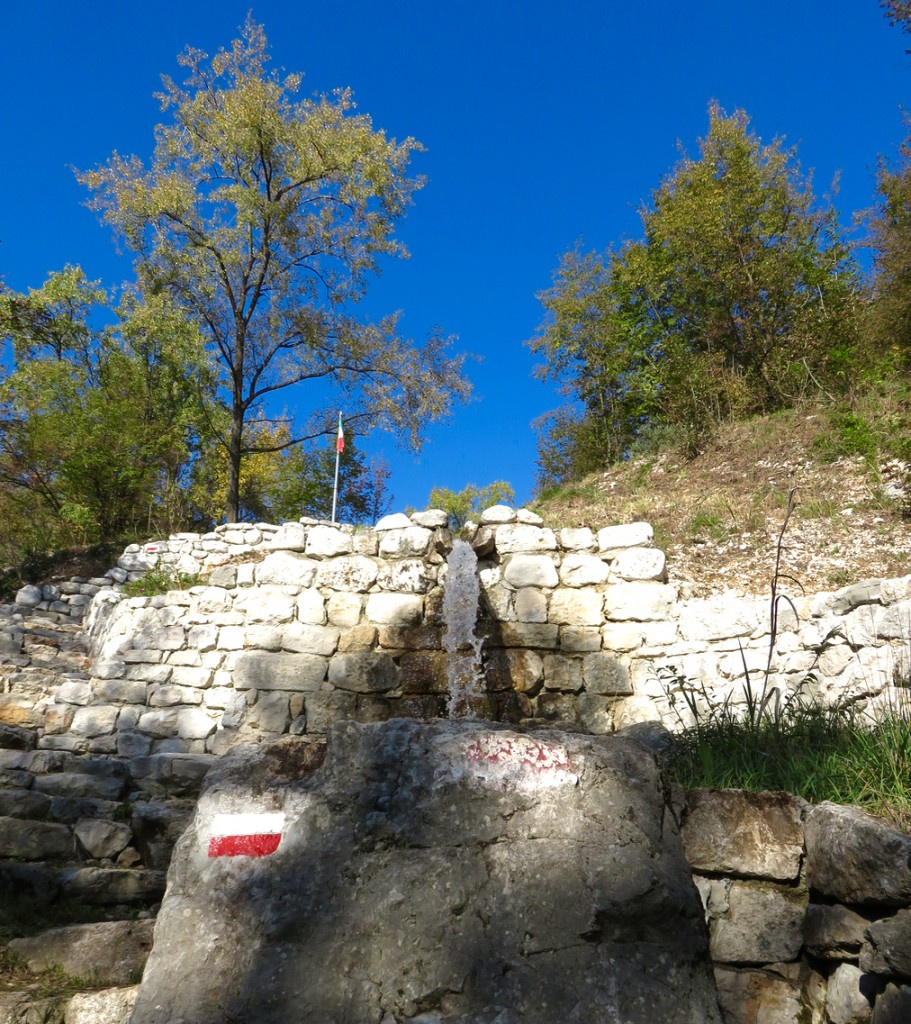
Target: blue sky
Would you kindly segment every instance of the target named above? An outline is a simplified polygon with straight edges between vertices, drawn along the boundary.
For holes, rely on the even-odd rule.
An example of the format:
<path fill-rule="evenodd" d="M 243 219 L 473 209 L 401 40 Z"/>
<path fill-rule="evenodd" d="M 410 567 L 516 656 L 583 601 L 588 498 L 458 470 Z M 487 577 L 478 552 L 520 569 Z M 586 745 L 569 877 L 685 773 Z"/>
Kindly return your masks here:
<path fill-rule="evenodd" d="M 391 462 L 394 508 L 424 507 L 430 488 L 507 479 L 525 501 L 535 490 L 535 441 L 529 423 L 560 400 L 531 376 L 535 359 L 524 344 L 542 319 L 535 293 L 547 287 L 561 254 L 580 240 L 587 249 L 602 249 L 639 234 L 638 210 L 678 158 L 678 143 L 694 155 L 713 99 L 729 112 L 742 107 L 764 140 L 785 135 L 822 194 L 840 173 L 837 207 L 845 224 L 872 201 L 877 155 L 893 156 L 904 133 L 901 106 L 911 91 L 911 39 L 888 25 L 876 0 L 701 0 L 644 4 L 566 0 L 560 6 L 535 0 L 342 2 L 331 5 L 283 0 L 160 0 L 153 4 L 33 0 L 4 6 L 0 44 L 0 275 L 11 289 L 37 288 L 52 271 L 74 262 L 109 286 L 130 278 L 130 263 L 117 254 L 110 234 L 87 208 L 71 167 L 85 169 L 104 161 L 114 150 L 148 158 L 161 112 L 153 97 L 163 72 L 179 78 L 175 56 L 189 44 L 212 53 L 233 39 L 248 10 L 265 26 L 276 65 L 305 73 L 305 94 L 349 86 L 375 126 L 400 139 L 411 134 L 427 147 L 412 166 L 429 180 L 398 232 L 413 257 L 388 266 L 372 287 L 365 307 L 375 315 L 400 308 L 406 333 L 421 339 L 437 324 L 482 360 L 469 364 L 476 399 L 431 431 L 419 457 L 400 451 L 391 437 L 377 435 L 365 446 Z"/>

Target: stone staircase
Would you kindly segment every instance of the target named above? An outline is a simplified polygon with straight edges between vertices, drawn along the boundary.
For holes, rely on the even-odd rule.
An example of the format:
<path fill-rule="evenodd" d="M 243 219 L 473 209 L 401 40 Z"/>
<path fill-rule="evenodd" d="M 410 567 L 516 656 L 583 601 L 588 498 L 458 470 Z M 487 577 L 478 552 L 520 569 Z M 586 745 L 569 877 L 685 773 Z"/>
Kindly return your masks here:
<path fill-rule="evenodd" d="M 8 946 L 36 972 L 57 964 L 68 974 L 90 976 L 101 992 L 57 999 L 37 998 L 31 988 L 12 992 L 0 990 L 0 1024 L 14 1024 L 80 1022 L 81 1004 L 91 1007 L 87 1021 L 127 1020 L 132 991 L 123 986 L 138 979 L 151 942 L 152 920 L 162 897 L 171 850 L 191 816 L 208 759 L 182 757 L 175 770 L 166 754 L 130 760 L 117 756 L 108 737 L 78 736 L 78 712 L 93 702 L 88 639 L 81 626 L 83 604 L 72 605 L 44 598 L 37 604 L 0 605 L 0 948 L 6 935 L 29 932 L 43 925 L 68 925 L 29 938 L 13 939 Z M 116 926 L 140 937 L 118 958 L 116 970 L 98 972 L 111 938 L 105 930 Z M 83 961 L 61 962 L 60 947 L 86 950 Z"/>

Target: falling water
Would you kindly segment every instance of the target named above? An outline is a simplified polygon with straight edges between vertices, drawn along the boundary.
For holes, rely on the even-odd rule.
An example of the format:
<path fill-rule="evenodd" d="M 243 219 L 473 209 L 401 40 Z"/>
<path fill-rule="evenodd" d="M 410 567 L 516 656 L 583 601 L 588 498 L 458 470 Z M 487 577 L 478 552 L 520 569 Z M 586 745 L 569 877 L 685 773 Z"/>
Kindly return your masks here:
<path fill-rule="evenodd" d="M 475 635 L 475 626 L 479 607 L 480 587 L 477 571 L 477 556 L 469 543 L 456 539 L 447 560 L 448 572 L 443 601 L 443 617 L 446 627 L 442 644 L 448 656 L 449 719 L 475 717 L 472 702 L 485 696 L 481 666 L 481 652 L 482 640 Z"/>

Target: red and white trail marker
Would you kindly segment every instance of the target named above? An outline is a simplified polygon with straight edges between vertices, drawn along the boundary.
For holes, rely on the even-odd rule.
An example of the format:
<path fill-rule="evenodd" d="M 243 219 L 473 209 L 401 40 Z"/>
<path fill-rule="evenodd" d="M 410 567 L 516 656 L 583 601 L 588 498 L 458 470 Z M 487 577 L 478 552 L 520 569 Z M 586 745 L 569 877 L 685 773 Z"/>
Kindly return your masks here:
<path fill-rule="evenodd" d="M 260 857 L 275 853 L 280 843 L 285 822 L 285 813 L 218 813 L 214 815 L 208 849 L 208 857 L 226 857 L 241 856 Z"/>

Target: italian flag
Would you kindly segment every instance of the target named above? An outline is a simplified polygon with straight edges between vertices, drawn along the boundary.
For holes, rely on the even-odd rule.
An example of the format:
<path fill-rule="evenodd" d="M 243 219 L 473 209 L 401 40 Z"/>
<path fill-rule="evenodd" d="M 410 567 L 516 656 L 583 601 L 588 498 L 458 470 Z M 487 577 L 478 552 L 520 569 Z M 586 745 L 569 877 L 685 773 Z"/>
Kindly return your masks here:
<path fill-rule="evenodd" d="M 241 856 L 260 857 L 274 853 L 280 843 L 286 815 L 280 813 L 218 813 L 214 815 L 208 849 L 208 858 Z"/>
<path fill-rule="evenodd" d="M 341 413 L 339 413 L 338 428 L 336 448 L 338 454 L 344 451 L 345 441 Z"/>

